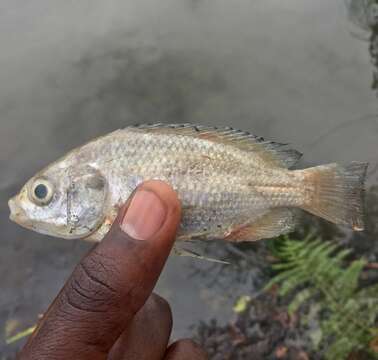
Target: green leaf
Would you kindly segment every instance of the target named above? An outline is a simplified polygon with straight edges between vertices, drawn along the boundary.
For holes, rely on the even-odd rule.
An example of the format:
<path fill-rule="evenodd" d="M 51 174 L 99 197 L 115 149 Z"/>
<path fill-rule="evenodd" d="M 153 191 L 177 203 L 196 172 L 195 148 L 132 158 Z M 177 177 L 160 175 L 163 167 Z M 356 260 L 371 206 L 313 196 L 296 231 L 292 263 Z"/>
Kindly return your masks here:
<path fill-rule="evenodd" d="M 33 326 L 31 327 L 30 327 L 25 330 L 18 333 L 13 336 L 6 339 L 6 344 L 8 344 L 8 345 L 18 341 L 25 337 L 26 337 L 32 334 L 36 327 L 37 326 Z"/>
<path fill-rule="evenodd" d="M 233 308 L 233 311 L 236 313 L 240 313 L 244 312 L 247 308 L 248 305 L 251 300 L 251 297 L 249 296 L 243 295 L 245 296 L 241 296 L 236 302 Z"/>
<path fill-rule="evenodd" d="M 298 308 L 313 296 L 317 293 L 316 289 L 306 288 L 297 293 L 296 295 L 288 307 L 288 313 L 291 315 L 298 310 Z"/>
<path fill-rule="evenodd" d="M 323 338 L 323 333 L 321 329 L 319 328 L 315 330 L 314 330 L 309 333 L 309 336 L 313 344 L 315 350 L 319 349 L 321 342 Z"/>

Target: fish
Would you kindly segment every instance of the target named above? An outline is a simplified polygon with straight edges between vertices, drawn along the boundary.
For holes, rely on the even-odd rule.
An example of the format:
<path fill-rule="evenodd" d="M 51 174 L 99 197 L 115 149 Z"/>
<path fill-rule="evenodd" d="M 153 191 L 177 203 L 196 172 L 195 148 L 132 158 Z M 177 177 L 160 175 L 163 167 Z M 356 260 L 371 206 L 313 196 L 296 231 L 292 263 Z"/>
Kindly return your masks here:
<path fill-rule="evenodd" d="M 334 223 L 359 231 L 364 230 L 363 213 L 364 182 L 368 164 L 363 162 L 352 162 L 344 166 L 334 163 L 302 169 L 292 169 L 302 155 L 285 144 L 265 140 L 261 137 L 228 127 L 220 128 L 189 124 L 164 124 L 160 123 L 125 127 L 95 139 L 73 150 L 40 171 L 25 183 L 18 194 L 9 200 L 10 219 L 22 226 L 40 233 L 67 239 L 81 239 L 98 242 L 107 234 L 120 208 L 139 185 L 146 180 L 161 180 L 170 184 L 177 193 L 182 205 L 182 216 L 177 235 L 176 241 L 223 239 L 230 242 L 253 241 L 274 237 L 292 232 L 300 223 L 300 212 L 305 211 Z"/>

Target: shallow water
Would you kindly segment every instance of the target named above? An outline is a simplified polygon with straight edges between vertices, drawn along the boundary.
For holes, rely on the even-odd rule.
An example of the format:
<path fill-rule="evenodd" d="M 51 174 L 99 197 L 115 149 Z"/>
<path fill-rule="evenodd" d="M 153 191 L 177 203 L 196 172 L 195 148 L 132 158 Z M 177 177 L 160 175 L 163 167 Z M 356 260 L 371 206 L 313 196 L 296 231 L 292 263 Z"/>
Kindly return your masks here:
<path fill-rule="evenodd" d="M 0 224 L 3 232 L 0 243 L 0 334 L 3 340 L 6 321 L 14 319 L 20 322 L 20 329 L 33 324 L 38 314 L 44 311 L 81 256 L 87 252 L 91 244 L 53 239 L 24 230 L 8 220 L 7 199 L 36 171 L 70 149 L 96 136 L 129 124 L 147 122 L 197 122 L 210 125 L 226 125 L 250 131 L 270 139 L 291 143 L 305 154 L 304 163 L 360 160 L 372 162 L 372 169 L 378 161 L 377 138 L 378 131 L 377 98 L 371 87 L 373 67 L 370 61 L 368 35 L 351 23 L 343 1 L 317 0 L 290 0 L 283 2 L 271 0 L 230 1 L 187 0 L 179 2 L 173 0 L 159 1 L 68 1 L 34 0 L 27 3 L 5 0 L 0 5 Z M 188 326 L 199 320 L 215 316 L 224 321 L 231 315 L 230 300 L 218 289 L 210 290 L 202 279 L 188 277 L 192 270 L 192 259 L 171 258 L 158 285 L 158 291 L 170 301 L 174 315 L 174 336 L 189 335 Z M 7 346 L 2 342 L 0 353 L 7 355 L 20 345 Z M 376 172 L 369 178 L 371 183 L 378 181 Z"/>

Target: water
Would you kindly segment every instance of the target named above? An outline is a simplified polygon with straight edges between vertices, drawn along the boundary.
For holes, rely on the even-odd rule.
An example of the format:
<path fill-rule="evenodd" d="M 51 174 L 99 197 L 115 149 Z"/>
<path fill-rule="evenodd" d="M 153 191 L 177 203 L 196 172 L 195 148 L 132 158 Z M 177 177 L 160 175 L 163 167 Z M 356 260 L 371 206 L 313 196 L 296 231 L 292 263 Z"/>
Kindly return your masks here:
<path fill-rule="evenodd" d="M 39 313 L 44 311 L 80 258 L 92 245 L 83 242 L 54 239 L 23 230 L 8 220 L 7 199 L 37 170 L 73 147 L 103 133 L 137 122 L 196 122 L 212 125 L 226 125 L 250 131 L 267 138 L 290 143 L 305 153 L 304 162 L 311 163 L 362 160 L 377 164 L 378 153 L 376 145 L 378 126 L 376 94 L 371 88 L 373 69 L 370 59 L 368 42 L 360 39 L 369 36 L 350 21 L 343 1 L 317 0 L 290 0 L 283 2 L 271 0 L 222 0 L 148 1 L 128 2 L 116 0 L 68 1 L 35 0 L 27 2 L 4 0 L 0 5 L 0 221 L 2 232 L 0 247 L 0 335 L 4 338 L 5 325 L 11 319 L 17 320 L 21 329 L 32 324 Z M 197 321 L 215 316 L 225 321 L 231 314 L 230 301 L 221 291 L 209 289 L 201 279 L 188 277 L 193 259 L 171 258 L 158 285 L 158 291 L 171 302 L 175 319 L 174 336 L 189 335 L 188 326 Z M 9 346 L 2 344 L 0 350 L 4 354 L 11 353 L 19 345 Z M 370 182 L 377 181 L 376 174 L 371 176 Z"/>

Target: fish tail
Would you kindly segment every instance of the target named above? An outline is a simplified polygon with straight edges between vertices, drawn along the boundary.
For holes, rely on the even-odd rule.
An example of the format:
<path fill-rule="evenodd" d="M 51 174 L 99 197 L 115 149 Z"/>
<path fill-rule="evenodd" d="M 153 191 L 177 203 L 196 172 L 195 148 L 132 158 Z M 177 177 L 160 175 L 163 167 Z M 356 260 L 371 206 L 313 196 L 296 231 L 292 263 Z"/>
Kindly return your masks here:
<path fill-rule="evenodd" d="M 364 185 L 368 163 L 353 162 L 344 167 L 335 163 L 326 165 L 319 166 L 303 170 L 305 177 L 305 181 L 308 185 L 311 192 L 303 208 L 311 213 L 337 224 L 350 226 L 354 231 L 361 231 L 364 229 L 363 212 L 363 203 Z"/>

